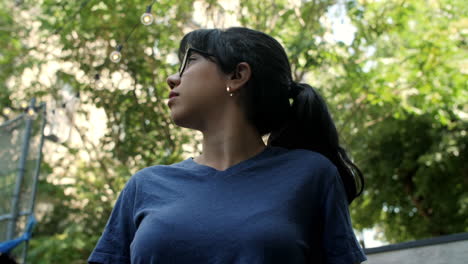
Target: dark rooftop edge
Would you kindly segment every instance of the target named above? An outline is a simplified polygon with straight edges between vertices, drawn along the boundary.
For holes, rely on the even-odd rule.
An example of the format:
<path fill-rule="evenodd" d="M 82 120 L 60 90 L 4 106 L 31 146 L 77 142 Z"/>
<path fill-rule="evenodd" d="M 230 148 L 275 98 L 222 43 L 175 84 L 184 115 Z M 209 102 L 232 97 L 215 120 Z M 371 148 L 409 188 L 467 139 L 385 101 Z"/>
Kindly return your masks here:
<path fill-rule="evenodd" d="M 372 254 L 384 252 L 400 250 L 433 245 L 448 243 L 465 240 L 468 240 L 468 232 L 464 233 L 460 233 L 431 238 L 425 239 L 406 242 L 388 245 L 379 247 L 371 248 L 365 248 L 364 251 L 367 254 Z"/>

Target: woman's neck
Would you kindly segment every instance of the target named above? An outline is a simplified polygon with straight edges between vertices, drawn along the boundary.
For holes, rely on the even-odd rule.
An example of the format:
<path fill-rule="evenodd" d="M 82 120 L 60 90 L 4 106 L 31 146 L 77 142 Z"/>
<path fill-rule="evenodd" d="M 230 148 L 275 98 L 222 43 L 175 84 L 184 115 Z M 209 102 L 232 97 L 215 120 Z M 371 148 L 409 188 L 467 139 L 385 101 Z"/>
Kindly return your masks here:
<path fill-rule="evenodd" d="M 219 170 L 224 170 L 234 165 L 252 157 L 264 150 L 265 146 L 261 136 L 255 128 L 244 121 L 234 122 L 226 122 L 218 129 L 214 129 L 203 131 L 203 139 L 202 143 L 203 149 L 202 154 L 193 160 L 197 163 L 215 168 Z"/>

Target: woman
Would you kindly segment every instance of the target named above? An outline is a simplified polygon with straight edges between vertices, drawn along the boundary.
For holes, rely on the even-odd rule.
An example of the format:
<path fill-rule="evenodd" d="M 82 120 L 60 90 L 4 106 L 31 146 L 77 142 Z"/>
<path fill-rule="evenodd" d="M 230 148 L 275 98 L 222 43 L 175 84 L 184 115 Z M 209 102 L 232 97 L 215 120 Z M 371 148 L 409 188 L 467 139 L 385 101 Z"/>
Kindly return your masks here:
<path fill-rule="evenodd" d="M 292 81 L 290 65 L 284 50 L 276 40 L 266 34 L 246 28 L 230 28 L 226 30 L 197 30 L 186 35 L 181 41 L 179 56 L 182 60 L 179 72 L 167 78 L 171 90 L 169 104 L 173 122 L 179 126 L 198 130 L 203 133 L 203 154 L 172 165 L 159 165 L 144 169 L 133 175 L 120 195 L 101 238 L 88 261 L 92 263 L 308 263 L 360 263 L 366 259 L 353 233 L 347 206 L 358 195 L 355 174 L 362 184 L 362 175 L 339 145 L 337 131 L 323 100 L 311 86 Z M 261 138 L 265 134 L 270 134 L 266 146 Z"/>

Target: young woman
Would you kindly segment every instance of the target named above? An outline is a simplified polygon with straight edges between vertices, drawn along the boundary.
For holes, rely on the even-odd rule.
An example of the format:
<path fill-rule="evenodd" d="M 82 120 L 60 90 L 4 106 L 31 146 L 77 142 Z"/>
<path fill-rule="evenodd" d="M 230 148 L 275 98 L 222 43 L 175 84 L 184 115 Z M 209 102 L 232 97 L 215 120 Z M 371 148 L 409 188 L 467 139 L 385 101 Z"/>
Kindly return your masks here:
<path fill-rule="evenodd" d="M 226 30 L 196 30 L 186 35 L 181 42 L 179 53 L 182 62 L 179 72 L 168 77 L 167 81 L 171 90 L 168 104 L 173 122 L 179 126 L 198 130 L 203 133 L 203 154 L 172 165 L 160 165 L 146 168 L 133 175 L 121 193 L 100 240 L 88 261 L 92 263 L 208 263 L 262 264 L 283 263 L 358 263 L 367 260 L 354 235 L 347 205 L 362 192 L 363 180 L 360 171 L 349 159 L 339 144 L 337 131 L 323 100 L 311 86 L 293 81 L 287 56 L 281 45 L 269 35 L 246 28 L 230 28 Z M 261 138 L 270 133 L 266 146 Z"/>

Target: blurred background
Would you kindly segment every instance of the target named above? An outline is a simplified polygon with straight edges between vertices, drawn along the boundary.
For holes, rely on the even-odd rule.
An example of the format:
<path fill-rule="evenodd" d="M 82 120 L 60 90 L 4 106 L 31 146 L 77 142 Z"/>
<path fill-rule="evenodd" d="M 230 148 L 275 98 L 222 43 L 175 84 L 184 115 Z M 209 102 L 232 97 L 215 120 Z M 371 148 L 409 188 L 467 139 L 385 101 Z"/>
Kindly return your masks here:
<path fill-rule="evenodd" d="M 289 56 L 295 80 L 308 83 L 318 88 L 328 103 L 340 134 L 342 143 L 363 172 L 366 182 L 364 194 L 354 201 L 350 209 L 356 233 L 365 248 L 468 232 L 468 17 L 468 5 L 463 0 L 353 0 L 189 1 L 93 0 L 71 1 L 49 0 L 0 0 L 0 124 L 10 121 L 25 111 L 25 107 L 32 98 L 47 104 L 43 158 L 37 190 L 35 213 L 38 223 L 29 247 L 28 259 L 30 263 L 85 263 L 100 236 L 118 194 L 132 174 L 147 166 L 174 163 L 200 152 L 200 133 L 176 127 L 171 121 L 166 103 L 169 91 L 165 78 L 178 70 L 177 47 L 184 33 L 199 28 L 245 26 L 268 33 L 282 43 Z M 151 13 L 153 21 L 148 25 L 141 24 L 141 16 L 146 12 Z"/>

